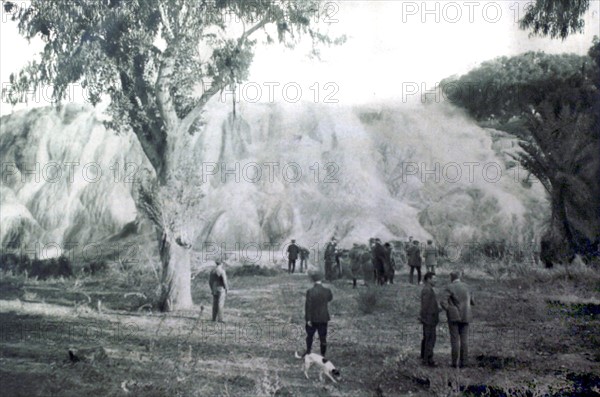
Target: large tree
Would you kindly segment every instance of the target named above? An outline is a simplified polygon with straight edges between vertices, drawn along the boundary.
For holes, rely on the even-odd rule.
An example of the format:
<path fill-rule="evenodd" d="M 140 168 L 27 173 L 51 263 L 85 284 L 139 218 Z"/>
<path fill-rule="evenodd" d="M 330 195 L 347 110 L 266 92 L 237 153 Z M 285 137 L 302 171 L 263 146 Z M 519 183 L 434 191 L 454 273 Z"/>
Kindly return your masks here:
<path fill-rule="evenodd" d="M 458 79 L 449 79 L 444 82 L 445 91 L 451 101 L 467 110 L 470 114 L 484 125 L 513 133 L 519 140 L 521 151 L 517 158 L 526 170 L 534 174 L 548 192 L 552 210 L 551 224 L 543 239 L 543 255 L 547 263 L 568 259 L 573 253 L 595 255 L 600 235 L 600 165 L 599 80 L 600 69 L 598 63 L 599 42 L 596 37 L 587 57 L 568 54 L 554 55 L 532 52 L 512 57 L 501 57 L 485 63 Z"/>
<path fill-rule="evenodd" d="M 46 43 L 40 57 L 10 79 L 15 91 L 34 89 L 41 84 L 54 85 L 54 100 L 65 99 L 71 82 L 90 88 L 93 105 L 99 103 L 104 95 L 110 98 L 108 112 L 112 117 L 108 125 L 118 131 L 129 129 L 135 133 L 153 169 L 153 186 L 142 190 L 137 207 L 148 214 L 157 228 L 162 274 L 161 309 L 167 311 L 192 307 L 189 253 L 190 239 L 186 232 L 191 228 L 207 230 L 216 218 L 205 217 L 205 225 L 191 225 L 186 211 L 193 202 L 180 187 L 190 182 L 180 171 L 188 168 L 180 164 L 194 160 L 179 156 L 200 124 L 204 108 L 209 99 L 224 88 L 238 84 L 246 79 L 259 32 L 266 43 L 279 42 L 291 47 L 303 36 L 309 36 L 316 52 L 318 44 L 329 44 L 333 41 L 317 29 L 319 1 L 273 0 L 72 0 L 59 1 L 33 0 L 26 9 L 6 0 L 2 3 L 6 11 L 12 13 L 21 34 L 28 39 L 40 37 Z"/>

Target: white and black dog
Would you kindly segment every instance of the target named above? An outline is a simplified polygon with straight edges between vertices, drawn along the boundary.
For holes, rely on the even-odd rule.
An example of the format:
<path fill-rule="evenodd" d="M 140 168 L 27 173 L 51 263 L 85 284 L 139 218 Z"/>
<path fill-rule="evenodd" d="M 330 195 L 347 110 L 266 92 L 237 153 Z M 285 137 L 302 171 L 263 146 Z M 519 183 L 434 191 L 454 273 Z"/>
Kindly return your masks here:
<path fill-rule="evenodd" d="M 309 368 L 314 364 L 320 369 L 319 376 L 320 381 L 323 381 L 323 375 L 325 375 L 335 383 L 337 383 L 336 378 L 341 381 L 341 375 L 339 370 L 335 368 L 331 361 L 318 354 L 314 353 L 305 354 L 301 356 L 295 351 L 295 357 L 299 359 L 304 359 L 303 370 L 305 375 L 307 379 L 309 379 L 308 372 Z"/>

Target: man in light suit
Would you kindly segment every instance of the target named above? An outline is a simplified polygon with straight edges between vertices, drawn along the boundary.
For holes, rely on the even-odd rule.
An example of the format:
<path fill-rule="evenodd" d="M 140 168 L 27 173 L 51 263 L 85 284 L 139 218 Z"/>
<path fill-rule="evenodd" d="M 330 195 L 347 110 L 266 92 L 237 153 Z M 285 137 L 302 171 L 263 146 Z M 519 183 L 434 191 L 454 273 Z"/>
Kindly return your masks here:
<path fill-rule="evenodd" d="M 306 331 L 307 335 L 306 340 L 306 354 L 311 354 L 312 345 L 315 332 L 318 332 L 320 344 L 320 352 L 322 356 L 325 356 L 327 345 L 326 341 L 327 333 L 327 328 L 330 317 L 328 310 L 328 304 L 333 298 L 332 291 L 322 286 L 322 275 L 317 273 L 312 275 L 315 282 L 314 286 L 306 292 L 305 311 Z"/>
<path fill-rule="evenodd" d="M 442 307 L 446 310 L 450 333 L 451 345 L 452 367 L 463 367 L 467 366 L 468 360 L 468 336 L 469 324 L 472 319 L 471 305 L 474 305 L 474 301 L 467 285 L 460 280 L 460 274 L 455 271 L 450 273 L 451 282 L 446 288 L 443 294 L 440 302 Z"/>

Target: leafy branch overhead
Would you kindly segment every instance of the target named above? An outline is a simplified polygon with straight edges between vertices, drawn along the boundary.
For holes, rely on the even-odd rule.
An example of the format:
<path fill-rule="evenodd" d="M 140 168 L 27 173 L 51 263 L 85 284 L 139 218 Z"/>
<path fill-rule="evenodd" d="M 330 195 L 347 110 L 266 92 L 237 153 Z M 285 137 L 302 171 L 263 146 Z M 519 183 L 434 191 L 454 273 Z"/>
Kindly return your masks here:
<path fill-rule="evenodd" d="M 254 36 L 261 30 L 265 42 L 279 42 L 289 47 L 296 45 L 302 36 L 308 36 L 312 42 L 313 54 L 318 54 L 318 46 L 342 43 L 345 37 L 331 38 L 318 30 L 315 17 L 318 13 L 320 2 L 305 1 L 183 0 L 101 0 L 74 2 L 32 0 L 29 7 L 21 8 L 9 1 L 4 0 L 3 5 L 18 23 L 20 33 L 28 39 L 41 38 L 45 44 L 39 60 L 32 62 L 11 79 L 14 91 L 21 92 L 26 89 L 35 89 L 41 84 L 50 84 L 54 86 L 53 99 L 59 101 L 67 97 L 69 84 L 77 82 L 87 89 L 94 106 L 106 95 L 110 98 L 109 112 L 113 119 L 108 126 L 118 131 L 130 128 L 136 133 L 144 150 L 160 177 L 165 171 L 166 144 L 168 135 L 189 132 L 202 113 L 203 107 L 211 97 L 225 88 L 240 83 L 247 78 L 257 40 Z"/>

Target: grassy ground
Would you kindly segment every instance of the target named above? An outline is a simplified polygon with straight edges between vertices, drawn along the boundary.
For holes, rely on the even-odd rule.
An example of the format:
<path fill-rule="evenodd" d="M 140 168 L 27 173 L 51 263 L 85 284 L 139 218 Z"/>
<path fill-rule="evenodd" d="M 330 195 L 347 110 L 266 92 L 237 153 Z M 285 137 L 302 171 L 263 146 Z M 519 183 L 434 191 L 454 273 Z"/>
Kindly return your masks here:
<path fill-rule="evenodd" d="M 487 395 L 577 395 L 599 395 L 600 378 L 600 322 L 598 316 L 600 289 L 598 274 L 582 268 L 549 272 L 539 269 L 515 275 L 488 271 L 486 267 L 467 270 L 465 279 L 475 292 L 476 304 L 470 338 L 470 367 L 461 370 L 449 369 L 450 346 L 443 314 L 434 355 L 441 367 L 428 369 L 419 365 L 420 327 L 417 321 L 420 286 L 407 284 L 406 268 L 396 276 L 397 284 L 378 287 L 374 305 L 358 308 L 368 287 L 353 289 L 350 280 L 339 280 L 329 285 L 333 292 L 328 357 L 342 371 L 341 383 L 319 382 L 316 371 L 306 380 L 293 353 L 304 349 L 303 311 L 305 290 L 312 285 L 307 276 L 274 271 L 253 275 L 253 271 L 230 273 L 232 289 L 226 303 L 225 324 L 217 326 L 210 321 L 210 298 L 206 276 L 202 272 L 193 279 L 193 294 L 196 310 L 166 315 L 154 312 L 148 304 L 153 290 L 151 277 L 147 283 L 112 273 L 102 276 L 40 282 L 4 273 L 0 279 L 0 389 L 5 396 L 269 396 L 317 396 Z M 439 271 L 438 290 L 448 281 L 448 267 Z M 73 363 L 67 354 L 70 348 L 81 361 Z"/>

